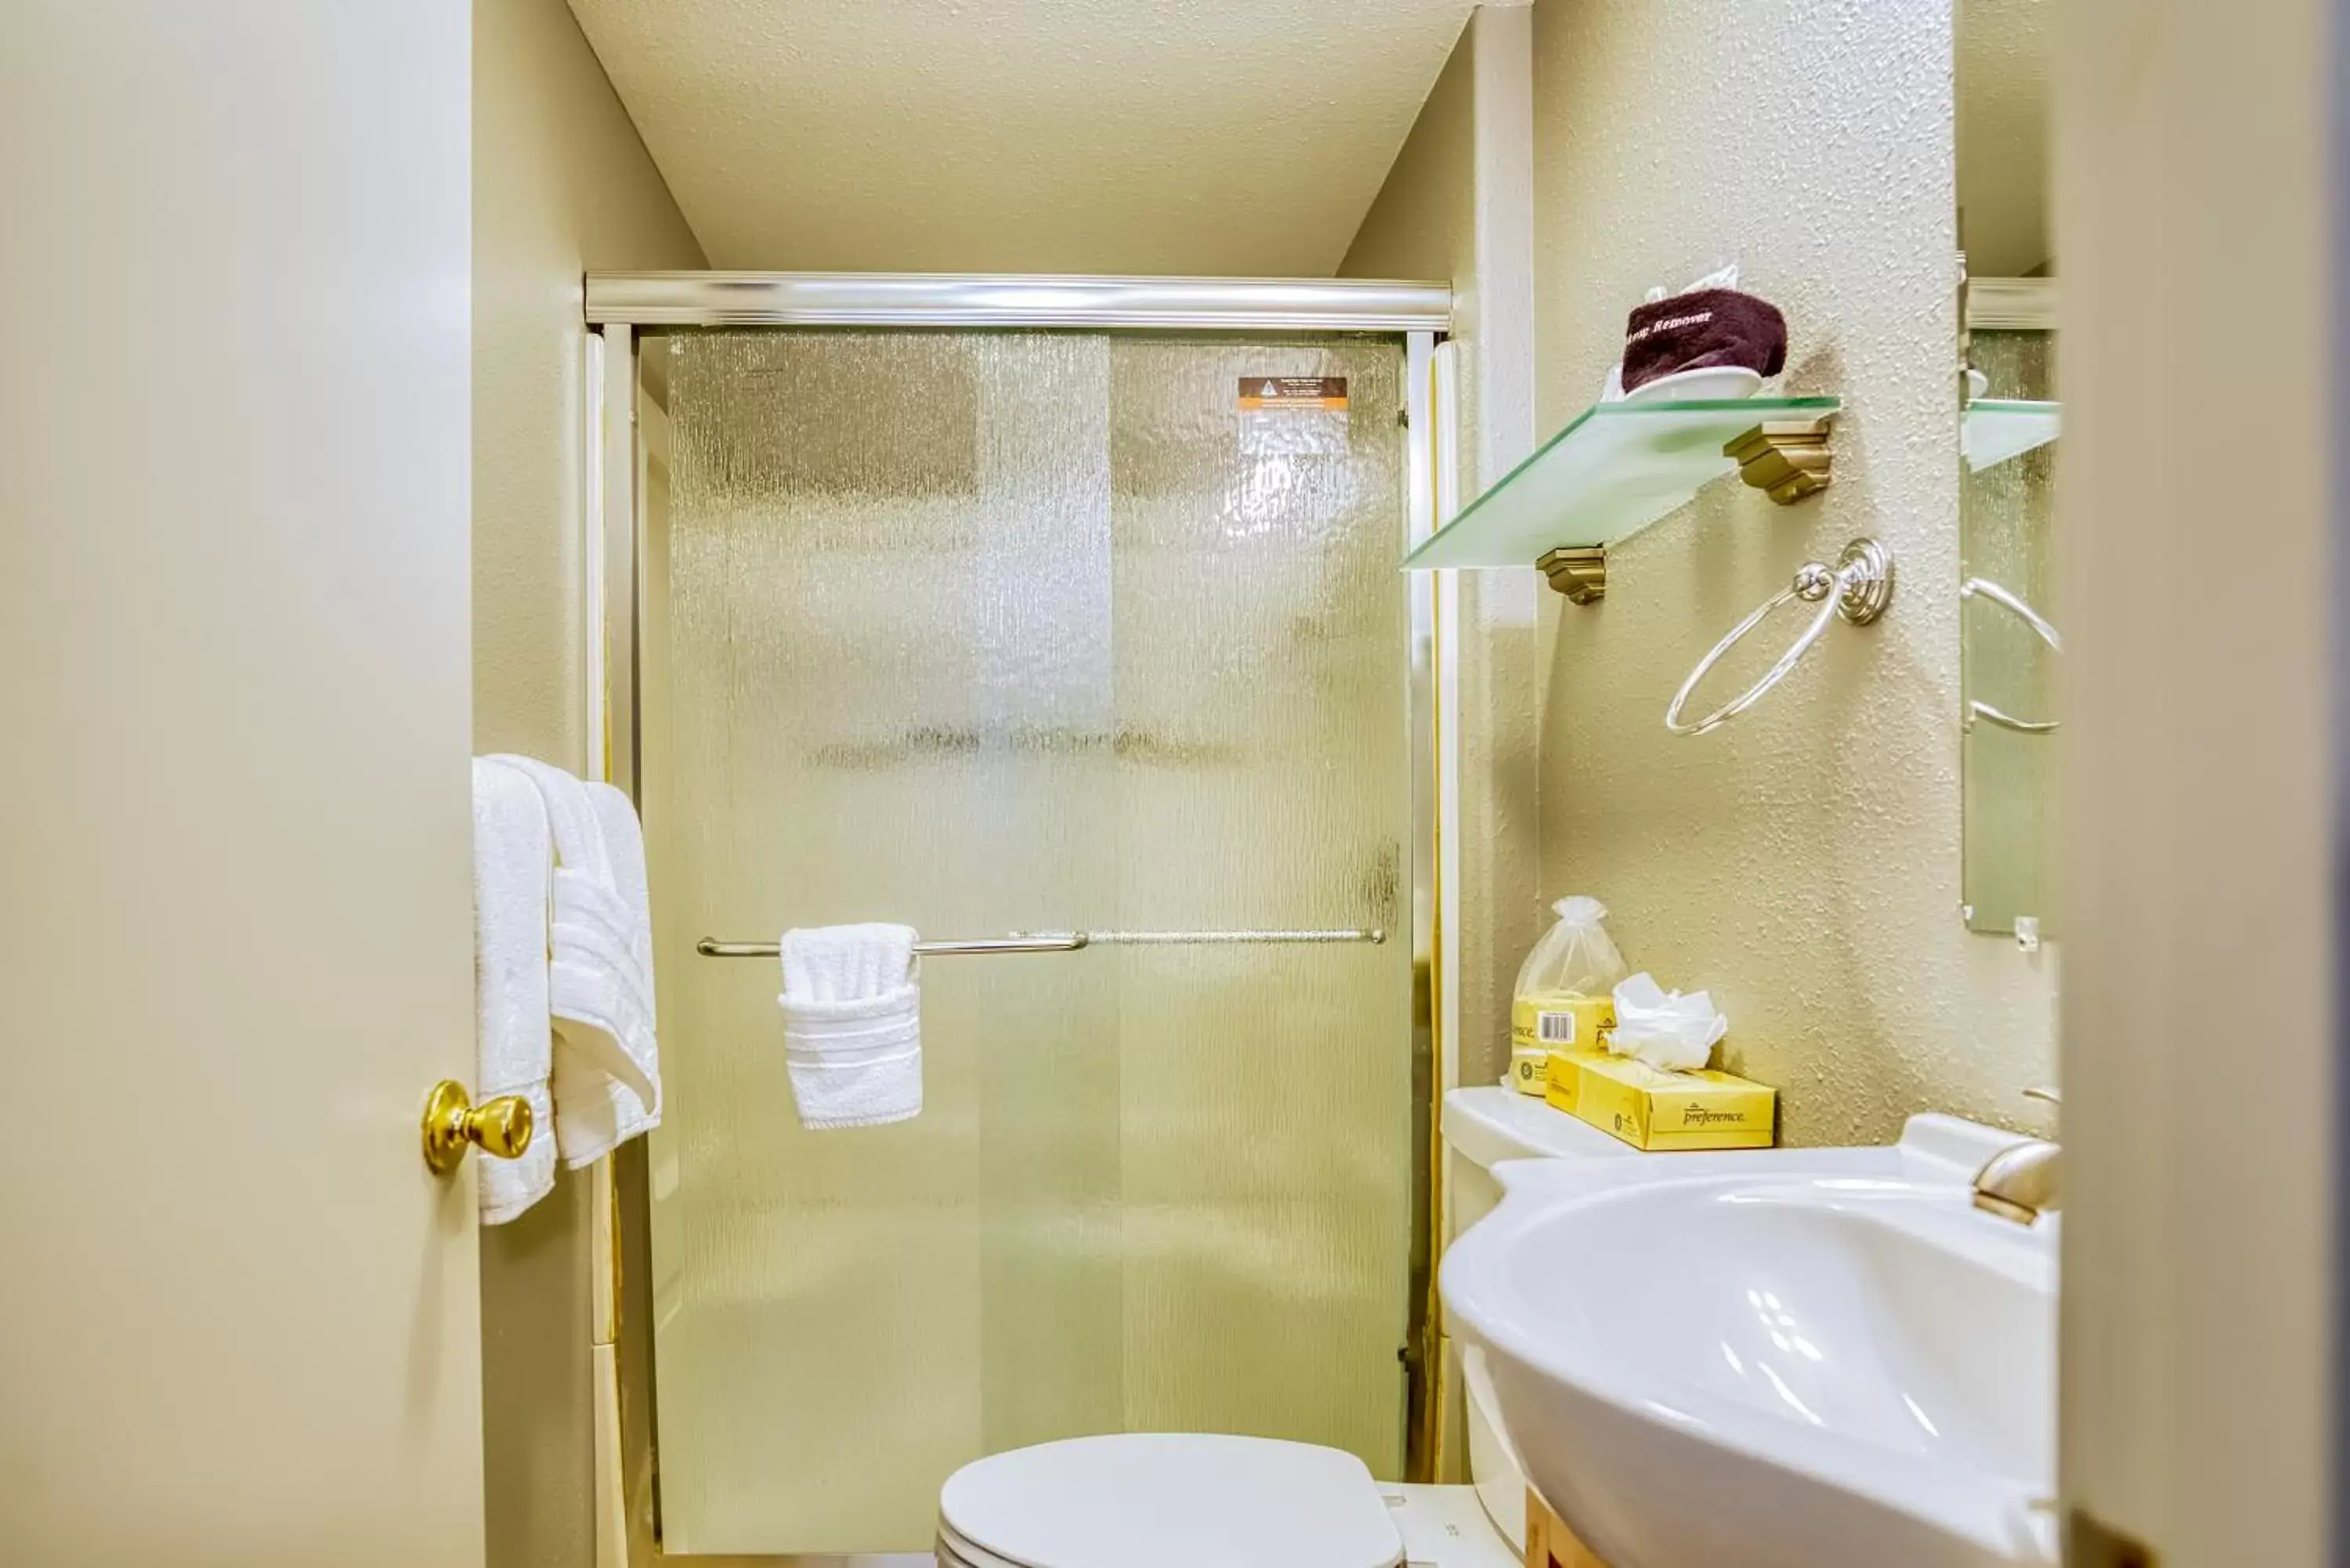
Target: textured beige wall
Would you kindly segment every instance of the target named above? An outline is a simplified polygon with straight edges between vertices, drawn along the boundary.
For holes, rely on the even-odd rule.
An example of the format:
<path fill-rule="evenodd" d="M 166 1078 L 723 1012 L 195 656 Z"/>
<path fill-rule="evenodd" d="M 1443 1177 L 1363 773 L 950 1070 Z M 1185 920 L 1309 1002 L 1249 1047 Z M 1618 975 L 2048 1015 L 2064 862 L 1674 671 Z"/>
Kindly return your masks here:
<path fill-rule="evenodd" d="M 1522 459 L 1533 445 L 1531 11 L 1487 5 L 1473 13 L 1339 268 L 1342 276 L 1445 279 L 1454 286 L 1461 493 L 1464 499 Z M 1461 1035 L 1456 1082 L 1493 1082 L 1507 1066 L 1509 987 L 1523 952 L 1538 936 L 1536 751 L 1541 660 L 1535 574 L 1461 573 L 1459 712 L 1461 744 Z"/>
<path fill-rule="evenodd" d="M 562 0 L 474 0 L 474 701 L 477 751 L 522 750 L 575 768 L 582 764 L 579 369 L 582 354 L 580 275 L 588 268 L 701 267 L 703 257 Z M 489 1563 L 539 1568 L 584 1568 L 594 1561 L 587 1177 L 567 1174 L 552 1195 L 518 1221 L 482 1231 Z"/>
<path fill-rule="evenodd" d="M 1611 554 L 1608 598 L 1591 609 L 1554 603 L 1541 757 L 1543 893 L 1601 896 L 1627 959 L 1670 986 L 1709 987 L 1731 1021 L 1728 1064 L 1783 1089 L 1783 1137 L 1800 1144 L 1888 1137 L 1908 1112 L 1935 1107 L 2006 1120 L 2029 1116 L 2016 1091 L 2052 1074 L 2053 953 L 2033 958 L 1960 925 L 1957 573 L 1952 19 L 1948 0 L 1871 5 L 1762 0 L 1661 7 L 1640 0 L 1541 0 L 1534 22 L 1539 424 L 1555 430 L 1592 400 L 1645 286 L 1682 284 L 1734 256 L 1748 286 L 1783 306 L 1793 335 L 1787 390 L 1843 394 L 1833 489 L 1792 510 L 1727 483 Z M 1696 659 L 1807 558 L 1831 557 L 1855 535 L 1873 535 L 1898 552 L 1900 590 L 1887 619 L 1866 631 L 1837 627 L 1783 689 L 1727 729 L 1696 740 L 1669 736 L 1660 715 Z M 1717 703 L 1758 671 L 1796 628 L 1778 621 L 1703 694 Z"/>

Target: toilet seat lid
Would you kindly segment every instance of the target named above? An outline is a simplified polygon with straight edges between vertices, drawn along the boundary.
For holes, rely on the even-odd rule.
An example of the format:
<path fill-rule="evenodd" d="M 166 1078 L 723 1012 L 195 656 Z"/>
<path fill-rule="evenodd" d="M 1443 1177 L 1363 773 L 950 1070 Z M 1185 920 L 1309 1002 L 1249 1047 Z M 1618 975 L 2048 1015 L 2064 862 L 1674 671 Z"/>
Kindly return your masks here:
<path fill-rule="evenodd" d="M 948 1480 L 939 1500 L 942 1524 L 972 1544 L 1023 1568 L 1392 1568 L 1402 1557 L 1402 1542 L 1370 1471 L 1352 1454 L 1299 1443 L 1233 1436 L 1131 1434 L 1071 1439 L 1007 1452 L 969 1464 Z"/>

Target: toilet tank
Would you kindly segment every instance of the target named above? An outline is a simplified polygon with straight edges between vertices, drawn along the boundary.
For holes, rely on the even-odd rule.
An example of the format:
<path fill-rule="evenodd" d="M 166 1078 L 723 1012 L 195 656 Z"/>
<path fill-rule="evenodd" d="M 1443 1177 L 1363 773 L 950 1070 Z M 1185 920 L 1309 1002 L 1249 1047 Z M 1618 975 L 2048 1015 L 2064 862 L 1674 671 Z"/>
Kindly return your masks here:
<path fill-rule="evenodd" d="M 1503 1194 L 1492 1168 L 1503 1161 L 1527 1158 L 1638 1158 L 1638 1150 L 1535 1098 L 1502 1085 L 1456 1088 L 1445 1096 L 1440 1124 L 1446 1147 L 1445 1193 L 1448 1244 L 1493 1209 Z M 1481 1352 L 1456 1348 L 1448 1332 L 1442 1341 L 1451 1387 L 1459 1391 L 1446 1413 L 1449 1454 L 1466 1453 L 1467 1473 L 1493 1524 L 1523 1552 L 1525 1530 L 1525 1480 L 1499 1425 Z"/>

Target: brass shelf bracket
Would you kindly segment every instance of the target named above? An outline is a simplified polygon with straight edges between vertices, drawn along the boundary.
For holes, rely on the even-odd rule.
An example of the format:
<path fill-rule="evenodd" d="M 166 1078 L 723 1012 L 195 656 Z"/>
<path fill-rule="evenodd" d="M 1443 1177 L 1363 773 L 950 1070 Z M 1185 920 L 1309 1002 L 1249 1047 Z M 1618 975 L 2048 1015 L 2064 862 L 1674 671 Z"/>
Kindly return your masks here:
<path fill-rule="evenodd" d="M 1590 605 L 1604 598 L 1607 586 L 1607 549 L 1604 545 L 1554 548 L 1537 559 L 1535 566 L 1544 574 L 1551 587 L 1575 605 Z"/>
<path fill-rule="evenodd" d="M 1773 502 L 1788 505 L 1825 491 L 1832 481 L 1830 443 L 1833 418 L 1765 421 L 1724 445 L 1724 454 L 1739 463 L 1744 483 L 1765 492 Z"/>

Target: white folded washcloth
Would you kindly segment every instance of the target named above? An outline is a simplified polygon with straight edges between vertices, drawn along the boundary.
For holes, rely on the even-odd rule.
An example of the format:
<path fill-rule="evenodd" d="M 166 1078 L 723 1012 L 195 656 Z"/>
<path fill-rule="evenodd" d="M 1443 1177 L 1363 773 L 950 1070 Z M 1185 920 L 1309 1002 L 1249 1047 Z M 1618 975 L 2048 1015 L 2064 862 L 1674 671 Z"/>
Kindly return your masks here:
<path fill-rule="evenodd" d="M 780 940 L 785 990 L 779 999 L 784 1017 L 786 1062 L 801 1122 L 810 1129 L 878 1126 L 910 1119 L 922 1110 L 920 992 L 911 952 L 917 934 L 907 926 L 875 923 L 787 930 Z"/>
<path fill-rule="evenodd" d="M 520 773 L 478 758 L 473 764 L 473 845 L 476 953 L 477 1047 L 476 1092 L 483 1100 L 511 1094 L 527 1101 L 537 1134 L 519 1158 L 476 1161 L 480 1218 L 487 1225 L 514 1220 L 553 1189 L 556 1166 L 546 937 L 552 840 L 549 822 L 536 787 Z"/>
<path fill-rule="evenodd" d="M 649 918 L 639 909 L 644 884 L 640 832 L 623 835 L 623 850 L 633 850 L 634 903 L 621 889 L 604 819 L 611 807 L 600 806 L 588 785 L 560 768 L 530 758 L 502 753 L 491 760 L 518 771 L 536 787 L 550 823 L 556 867 L 550 877 L 547 957 L 549 1007 L 560 1048 L 555 1053 L 552 1078 L 556 1140 L 565 1165 L 584 1166 L 659 1122 L 660 1098 L 650 961 Z"/>

